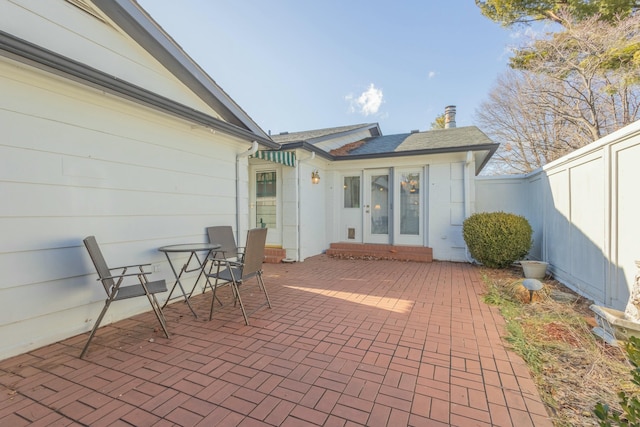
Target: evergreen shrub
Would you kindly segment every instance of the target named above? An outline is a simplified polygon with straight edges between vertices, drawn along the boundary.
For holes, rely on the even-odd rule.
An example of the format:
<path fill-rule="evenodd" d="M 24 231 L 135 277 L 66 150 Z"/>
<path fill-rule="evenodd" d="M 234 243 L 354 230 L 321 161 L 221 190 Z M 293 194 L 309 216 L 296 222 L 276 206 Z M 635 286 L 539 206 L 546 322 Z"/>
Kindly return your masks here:
<path fill-rule="evenodd" d="M 532 229 L 526 217 L 504 212 L 491 212 L 489 213 L 476 213 L 467 218 L 463 224 L 463 236 L 472 257 L 484 265 L 491 268 L 506 268 L 517 260 L 523 259 L 528 252 L 532 245 Z"/>

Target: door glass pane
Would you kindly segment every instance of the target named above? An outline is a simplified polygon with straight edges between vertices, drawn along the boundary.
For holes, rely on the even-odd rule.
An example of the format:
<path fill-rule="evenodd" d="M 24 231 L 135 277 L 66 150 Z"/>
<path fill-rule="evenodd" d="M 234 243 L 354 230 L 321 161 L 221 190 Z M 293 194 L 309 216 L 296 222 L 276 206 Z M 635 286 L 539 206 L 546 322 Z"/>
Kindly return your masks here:
<path fill-rule="evenodd" d="M 276 175 L 276 171 L 266 171 L 256 173 L 256 226 L 263 228 L 276 228 Z"/>
<path fill-rule="evenodd" d="M 344 177 L 344 208 L 360 208 L 360 176 L 353 176 L 351 177 Z"/>
<path fill-rule="evenodd" d="M 420 173 L 403 173 L 400 177 L 400 233 L 407 235 L 419 235 L 420 201 Z"/>
<path fill-rule="evenodd" d="M 388 174 L 383 175 L 377 175 L 371 176 L 371 205 L 370 209 L 371 213 L 371 234 L 388 234 Z"/>

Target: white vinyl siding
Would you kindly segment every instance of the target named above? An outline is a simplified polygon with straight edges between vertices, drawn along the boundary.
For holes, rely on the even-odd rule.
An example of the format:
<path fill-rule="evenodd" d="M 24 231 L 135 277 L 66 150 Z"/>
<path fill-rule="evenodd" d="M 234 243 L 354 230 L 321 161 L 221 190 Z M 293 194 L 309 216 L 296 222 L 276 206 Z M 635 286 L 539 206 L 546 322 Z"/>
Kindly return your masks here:
<path fill-rule="evenodd" d="M 640 200 L 637 196 L 637 184 L 640 180 L 640 120 L 558 160 L 526 176 L 477 178 L 478 198 L 478 211 L 507 211 L 526 216 L 534 230 L 534 245 L 530 253 L 531 257 L 548 261 L 554 277 L 599 304 L 621 310 L 625 309 L 638 270 L 634 262 L 640 259 L 638 244 L 640 237 L 638 218 Z"/>
<path fill-rule="evenodd" d="M 248 144 L 192 125 L 27 67 L 0 57 L 0 118 L 3 134 L 0 144 L 0 234 L 0 269 L 4 272 L 0 287 L 0 340 L 3 344 L 0 359 L 88 330 L 98 314 L 105 298 L 82 242 L 83 237 L 95 234 L 111 267 L 140 261 L 154 263 L 154 278 L 165 278 L 171 283 L 172 273 L 158 247 L 169 244 L 205 241 L 205 226 L 236 223 L 235 178 L 236 153 L 246 150 Z M 110 308 L 105 324 L 148 309 L 148 302 L 132 300 Z"/>

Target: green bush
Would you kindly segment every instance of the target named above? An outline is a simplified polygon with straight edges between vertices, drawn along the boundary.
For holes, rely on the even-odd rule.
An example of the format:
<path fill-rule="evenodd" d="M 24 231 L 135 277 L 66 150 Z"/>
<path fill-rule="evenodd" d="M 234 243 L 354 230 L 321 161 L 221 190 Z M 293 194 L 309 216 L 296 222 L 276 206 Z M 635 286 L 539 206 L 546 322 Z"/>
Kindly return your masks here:
<path fill-rule="evenodd" d="M 640 426 L 640 400 L 637 394 L 629 394 L 624 391 L 618 392 L 619 402 L 623 412 L 617 412 L 610 409 L 609 405 L 598 402 L 594 408 L 594 412 L 598 419 L 600 427 L 619 426 L 623 426 L 636 427 Z M 630 363 L 635 367 L 631 372 L 633 385 L 640 386 L 640 339 L 631 336 L 625 345 L 625 349 Z"/>
<path fill-rule="evenodd" d="M 463 222 L 463 236 L 472 257 L 479 262 L 488 267 L 495 268 L 505 268 L 515 261 L 523 258 L 528 252 L 532 244 L 532 229 L 527 219 L 522 216 L 503 212 L 494 212 L 490 213 L 477 213 L 472 215 Z"/>

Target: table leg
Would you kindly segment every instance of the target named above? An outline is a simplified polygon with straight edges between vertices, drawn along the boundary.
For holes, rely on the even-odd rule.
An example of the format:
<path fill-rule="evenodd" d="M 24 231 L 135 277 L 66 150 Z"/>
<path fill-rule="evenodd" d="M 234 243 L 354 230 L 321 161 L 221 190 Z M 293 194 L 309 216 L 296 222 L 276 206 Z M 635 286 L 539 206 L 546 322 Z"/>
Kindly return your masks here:
<path fill-rule="evenodd" d="M 162 308 L 166 307 L 166 306 L 171 299 L 176 286 L 179 286 L 186 303 L 193 314 L 196 319 L 197 315 L 190 303 L 187 295 L 180 280 L 183 273 L 187 268 L 193 254 L 192 252 L 186 264 L 182 268 L 179 274 L 177 273 L 169 255 L 168 252 L 165 252 L 168 262 L 175 276 L 176 280 L 170 291 L 169 295 Z"/>
<path fill-rule="evenodd" d="M 200 260 L 200 259 L 197 254 L 194 254 L 196 259 L 198 263 L 199 268 L 198 269 L 200 270 L 197 279 L 196 279 L 189 295 L 189 299 L 192 296 L 202 275 L 203 275 L 207 260 L 208 260 L 211 253 L 211 251 L 208 251 L 204 259 L 204 265 Z M 205 290 L 206 288 L 206 283 L 205 285 Z"/>
<path fill-rule="evenodd" d="M 189 295 L 189 299 L 195 290 L 200 279 L 203 274 L 205 276 L 206 282 L 203 291 L 204 294 L 206 287 L 207 283 L 213 291 L 213 286 L 211 285 L 209 277 L 205 273 L 206 264 L 214 250 L 209 251 L 204 259 L 204 263 L 200 262 L 200 260 L 196 253 L 195 255 L 200 267 L 200 272 Z M 221 306 L 223 305 L 219 298 L 216 295 L 215 298 Z"/>

